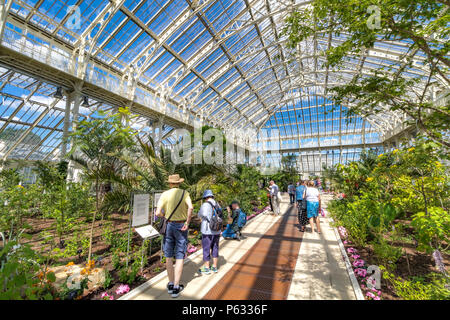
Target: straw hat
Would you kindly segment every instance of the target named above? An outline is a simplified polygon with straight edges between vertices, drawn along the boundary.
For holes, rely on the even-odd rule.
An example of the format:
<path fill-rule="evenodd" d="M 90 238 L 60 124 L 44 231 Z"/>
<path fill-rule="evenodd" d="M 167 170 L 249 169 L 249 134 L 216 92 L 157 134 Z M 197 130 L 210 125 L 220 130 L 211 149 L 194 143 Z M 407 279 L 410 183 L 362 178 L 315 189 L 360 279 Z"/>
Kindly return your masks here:
<path fill-rule="evenodd" d="M 170 175 L 168 179 L 168 183 L 177 184 L 179 184 L 183 182 L 184 180 L 183 178 L 179 178 L 181 177 L 177 174 L 173 174 L 175 175 Z"/>

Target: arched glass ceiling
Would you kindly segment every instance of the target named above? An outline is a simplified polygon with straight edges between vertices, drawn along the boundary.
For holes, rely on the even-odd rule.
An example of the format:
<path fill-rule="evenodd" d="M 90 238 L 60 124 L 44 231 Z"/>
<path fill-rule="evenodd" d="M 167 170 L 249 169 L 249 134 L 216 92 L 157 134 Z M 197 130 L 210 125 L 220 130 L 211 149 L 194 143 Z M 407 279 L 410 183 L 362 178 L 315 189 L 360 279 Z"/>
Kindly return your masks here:
<path fill-rule="evenodd" d="M 310 4 L 308 0 L 55 0 L 7 0 L 8 13 L 2 36 L 1 45 L 65 73 L 84 81 L 84 92 L 101 106 L 132 102 L 139 115 L 152 117 L 162 110 L 158 105 L 163 98 L 167 98 L 170 112 L 164 111 L 166 121 L 173 120 L 172 126 L 165 126 L 169 132 L 176 123 L 187 123 L 200 118 L 212 125 L 224 128 L 266 128 L 275 126 L 284 134 L 281 139 L 287 150 L 315 148 L 345 145 L 346 141 L 363 141 L 354 145 L 379 142 L 383 135 L 403 121 L 404 116 L 390 112 L 364 119 L 355 118 L 354 124 L 342 124 L 346 106 L 337 106 L 330 112 L 331 104 L 326 99 L 328 87 L 351 80 L 355 74 L 370 74 L 373 70 L 394 65 L 400 66 L 407 51 L 406 42 L 376 42 L 375 47 L 357 56 L 350 56 L 341 70 L 334 70 L 325 66 L 321 52 L 345 40 L 346 35 L 335 36 L 321 34 L 300 44 L 297 56 L 285 48 L 286 39 L 280 35 L 286 15 L 293 9 Z M 408 70 L 411 77 L 423 78 L 427 70 L 423 63 L 423 56 L 417 51 L 414 66 Z M 4 70 L 33 71 L 32 67 L 17 67 L 18 58 L 2 59 L 9 67 L 16 63 L 14 68 Z M 54 72 L 47 72 L 45 77 L 67 88 L 71 82 L 63 77 L 50 79 Z M 107 90 L 100 95 L 94 90 L 87 88 L 90 83 Z M 22 103 L 27 96 L 15 92 L 23 100 L 11 98 L 10 105 Z M 49 96 L 48 84 L 36 91 Z M 5 74 L 1 83 L 12 81 Z M 71 12 L 72 5 L 81 10 Z M 3 115 L 9 114 L 2 108 Z M 1 93 L 6 92 L 6 84 Z"/>

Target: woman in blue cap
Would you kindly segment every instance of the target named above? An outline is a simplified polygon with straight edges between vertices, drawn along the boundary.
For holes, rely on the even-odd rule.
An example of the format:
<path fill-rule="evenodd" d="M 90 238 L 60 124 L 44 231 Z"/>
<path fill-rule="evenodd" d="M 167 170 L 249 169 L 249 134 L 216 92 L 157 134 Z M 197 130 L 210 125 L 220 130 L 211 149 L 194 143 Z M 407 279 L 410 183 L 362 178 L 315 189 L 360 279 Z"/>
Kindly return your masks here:
<path fill-rule="evenodd" d="M 221 216 L 220 215 L 221 210 L 219 206 L 215 200 L 214 201 L 214 196 L 211 190 L 205 190 L 203 197 L 204 201 L 197 216 L 202 220 L 201 225 L 203 255 L 204 266 L 199 269 L 199 273 L 204 274 L 210 274 L 212 270 L 214 272 L 218 272 L 217 263 L 218 265 L 219 242 L 221 230 L 212 230 L 210 222 L 214 214 Z M 211 256 L 213 266 L 210 268 Z"/>

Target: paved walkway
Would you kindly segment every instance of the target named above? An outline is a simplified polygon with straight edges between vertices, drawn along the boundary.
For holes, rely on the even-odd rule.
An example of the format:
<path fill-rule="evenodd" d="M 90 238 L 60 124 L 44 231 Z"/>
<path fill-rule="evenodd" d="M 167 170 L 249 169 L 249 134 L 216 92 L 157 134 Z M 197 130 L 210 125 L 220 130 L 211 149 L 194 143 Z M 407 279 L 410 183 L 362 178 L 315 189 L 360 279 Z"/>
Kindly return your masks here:
<path fill-rule="evenodd" d="M 340 250 L 338 241 L 334 229 L 330 226 L 329 217 L 320 217 L 321 234 L 313 233 L 308 232 L 309 226 L 303 236 L 302 242 L 288 298 L 290 300 L 354 300 L 356 297 Z M 324 205 L 325 210 L 328 197 L 323 195 Z"/>
<path fill-rule="evenodd" d="M 285 300 L 288 295 L 301 242 L 300 234 L 296 226 L 297 222 L 297 216 L 295 208 L 289 207 L 283 216 L 275 222 L 239 261 L 237 261 L 227 274 L 207 293 L 203 299 L 214 300 Z M 254 236 L 249 233 L 248 236 Z"/>
<path fill-rule="evenodd" d="M 248 300 L 271 299 L 275 300 L 294 299 L 356 299 L 345 267 L 334 231 L 328 224 L 328 218 L 321 218 L 322 234 L 302 233 L 298 230 L 296 212 L 286 201 L 281 206 L 282 216 L 275 217 L 267 214 L 258 216 L 246 226 L 243 233 L 246 239 L 241 241 L 231 240 L 220 240 L 219 273 L 209 275 L 198 275 L 197 270 L 203 264 L 201 251 L 190 256 L 190 260 L 185 263 L 181 282 L 186 286 L 179 299 L 201 299 L 214 300 L 221 299 Z M 142 300 L 155 299 L 173 299 L 167 294 L 166 285 L 168 280 L 165 272 L 127 294 L 122 299 Z"/>

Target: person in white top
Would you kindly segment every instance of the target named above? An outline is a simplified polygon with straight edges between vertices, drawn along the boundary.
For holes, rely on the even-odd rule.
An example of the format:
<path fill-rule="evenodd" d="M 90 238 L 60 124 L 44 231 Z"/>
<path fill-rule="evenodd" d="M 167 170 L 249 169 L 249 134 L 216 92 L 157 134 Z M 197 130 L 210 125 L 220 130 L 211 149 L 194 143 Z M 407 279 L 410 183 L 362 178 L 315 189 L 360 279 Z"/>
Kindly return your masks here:
<path fill-rule="evenodd" d="M 278 197 L 279 189 L 278 187 L 272 179 L 269 183 L 269 187 L 267 189 L 270 193 L 271 200 L 273 209 L 273 214 L 275 215 L 279 215 L 280 213 L 280 200 Z"/>
<path fill-rule="evenodd" d="M 321 208 L 321 202 L 320 193 L 318 189 L 314 185 L 314 181 L 308 181 L 306 191 L 305 189 L 304 199 L 306 199 L 307 209 L 307 217 L 309 220 L 311 228 L 311 232 L 314 232 L 314 222 L 316 225 L 317 233 L 321 233 L 320 229 L 319 212 Z"/>

